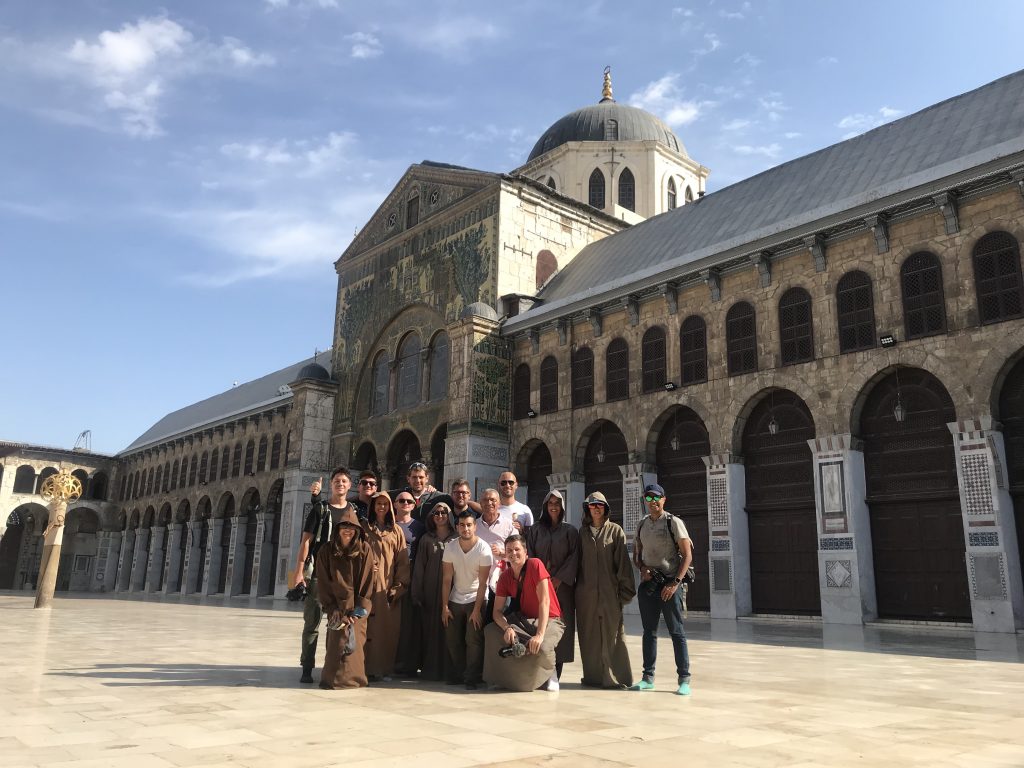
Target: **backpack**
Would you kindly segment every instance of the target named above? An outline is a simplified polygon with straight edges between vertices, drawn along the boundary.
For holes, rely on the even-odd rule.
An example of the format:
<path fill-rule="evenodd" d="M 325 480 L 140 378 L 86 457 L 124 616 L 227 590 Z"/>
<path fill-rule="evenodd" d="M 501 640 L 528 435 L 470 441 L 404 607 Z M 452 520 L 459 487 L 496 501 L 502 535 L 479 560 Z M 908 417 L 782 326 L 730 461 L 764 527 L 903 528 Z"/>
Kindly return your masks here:
<path fill-rule="evenodd" d="M 321 541 L 323 533 L 324 521 L 325 517 L 330 517 L 330 507 L 328 503 L 323 501 L 318 501 L 319 512 L 316 529 L 311 541 L 309 551 L 304 566 L 304 577 L 307 581 L 312 578 L 314 570 L 314 565 L 315 553 L 319 552 L 320 547 L 324 542 Z"/>
<path fill-rule="evenodd" d="M 678 563 L 681 559 L 683 555 L 679 553 L 677 543 L 671 532 L 672 521 L 674 518 L 672 514 L 667 512 L 663 512 L 663 517 L 665 521 L 665 527 L 662 529 L 664 534 L 670 537 L 675 548 L 675 562 Z M 691 563 L 683 577 L 682 582 L 685 584 L 692 584 L 695 580 L 695 570 L 691 556 Z M 651 517 L 645 516 L 640 522 L 637 529 L 636 536 L 638 539 L 643 526 Z"/>

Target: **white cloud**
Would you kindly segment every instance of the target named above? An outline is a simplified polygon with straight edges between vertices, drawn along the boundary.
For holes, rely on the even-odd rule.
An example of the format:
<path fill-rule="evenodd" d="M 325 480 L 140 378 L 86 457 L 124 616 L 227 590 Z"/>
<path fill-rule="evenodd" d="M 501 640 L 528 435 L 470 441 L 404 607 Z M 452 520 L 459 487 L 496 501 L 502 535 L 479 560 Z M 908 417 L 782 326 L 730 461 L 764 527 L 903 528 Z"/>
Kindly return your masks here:
<path fill-rule="evenodd" d="M 361 32 L 356 32 L 349 35 L 345 36 L 346 40 L 352 43 L 352 46 L 350 54 L 352 58 L 363 59 L 373 58 L 381 55 L 383 51 L 380 41 L 374 34 Z"/>
<path fill-rule="evenodd" d="M 692 18 L 694 15 L 694 11 L 691 9 L 680 7 L 673 7 L 671 14 L 672 16 L 678 18 Z"/>
<path fill-rule="evenodd" d="M 265 66 L 271 66 L 276 63 L 274 57 L 265 53 L 256 53 L 236 39 L 231 37 L 225 37 L 222 45 L 219 50 L 229 59 L 231 63 L 241 68 Z"/>
<path fill-rule="evenodd" d="M 704 34 L 704 45 L 701 47 L 693 50 L 692 53 L 697 56 L 703 56 L 714 52 L 720 48 L 722 44 L 720 39 L 716 33 L 710 32 Z"/>
<path fill-rule="evenodd" d="M 469 47 L 500 38 L 501 32 L 498 27 L 491 23 L 478 18 L 468 16 L 444 18 L 429 23 L 406 27 L 399 31 L 408 42 L 427 51 L 449 56 L 461 56 Z"/>
<path fill-rule="evenodd" d="M 750 120 L 742 119 L 734 119 L 722 125 L 722 130 L 729 131 L 738 131 L 746 129 L 752 124 Z"/>
<path fill-rule="evenodd" d="M 785 138 L 790 140 L 802 137 L 802 133 L 798 132 L 787 132 L 783 134 Z"/>
<path fill-rule="evenodd" d="M 829 65 L 839 64 L 839 59 L 833 56 L 826 56 L 818 59 L 818 64 Z"/>
<path fill-rule="evenodd" d="M 312 7 L 324 9 L 339 7 L 337 0 L 295 0 L 295 2 L 290 2 L 290 0 L 265 0 L 265 4 L 272 10 L 278 10 L 290 7 Z"/>
<path fill-rule="evenodd" d="M 782 117 L 781 113 L 788 110 L 788 106 L 780 98 L 781 94 L 776 92 L 772 92 L 758 98 L 758 102 L 761 108 L 766 111 L 769 119 L 773 121 L 778 121 Z"/>
<path fill-rule="evenodd" d="M 712 102 L 703 102 L 685 99 L 678 84 L 679 74 L 671 73 L 650 83 L 641 90 L 630 95 L 628 101 L 630 105 L 643 109 L 659 116 L 671 127 L 677 127 L 689 124 L 696 120 L 707 107 L 712 106 Z"/>
<path fill-rule="evenodd" d="M 768 145 L 753 146 L 751 145 L 739 145 L 731 147 L 736 154 L 746 156 L 762 156 L 770 159 L 774 159 L 778 157 L 781 150 L 780 144 L 775 143 Z"/>
<path fill-rule="evenodd" d="M 883 106 L 875 113 L 856 113 L 844 116 L 836 123 L 837 127 L 847 132 L 841 137 L 845 140 L 882 125 L 903 114 L 903 110 Z"/>
<path fill-rule="evenodd" d="M 745 65 L 752 68 L 758 67 L 762 62 L 762 61 L 748 52 L 742 54 L 734 60 L 734 63 Z"/>
<path fill-rule="evenodd" d="M 228 143 L 220 147 L 221 154 L 229 158 L 255 163 L 270 168 L 286 169 L 297 177 L 304 178 L 315 176 L 345 164 L 357 141 L 356 135 L 350 132 L 331 132 L 321 141 L 300 140 L 290 141 L 285 139 L 274 141 L 258 140 Z"/>

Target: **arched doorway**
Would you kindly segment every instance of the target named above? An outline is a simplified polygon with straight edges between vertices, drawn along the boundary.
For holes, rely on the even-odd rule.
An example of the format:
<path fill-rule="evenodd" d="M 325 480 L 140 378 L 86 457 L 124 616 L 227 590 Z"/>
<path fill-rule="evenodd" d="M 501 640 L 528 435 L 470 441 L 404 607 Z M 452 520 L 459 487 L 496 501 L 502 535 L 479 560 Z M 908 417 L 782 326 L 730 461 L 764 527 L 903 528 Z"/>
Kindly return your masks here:
<path fill-rule="evenodd" d="M 585 493 L 601 492 L 606 496 L 610 509 L 610 519 L 618 524 L 623 526 L 623 478 L 620 467 L 628 463 L 628 446 L 622 433 L 613 422 L 602 420 L 592 425 L 584 454 L 583 469 L 585 488 Z"/>
<path fill-rule="evenodd" d="M 1014 509 L 1018 547 L 1020 552 L 1020 561 L 1024 569 L 1024 356 L 1012 368 L 1006 378 L 1000 391 L 999 406 L 999 418 L 1003 425 L 1003 431 L 1010 492 Z"/>
<path fill-rule="evenodd" d="M 710 610 L 709 535 L 707 500 L 707 468 L 702 458 L 711 454 L 708 431 L 700 418 L 690 407 L 674 407 L 666 418 L 659 432 L 656 449 L 656 469 L 659 483 L 666 491 L 667 511 L 680 517 L 685 524 L 693 542 L 693 563 L 698 577 L 688 590 L 688 607 L 697 610 Z"/>
<path fill-rule="evenodd" d="M 229 586 L 227 582 L 227 572 L 230 548 L 231 530 L 232 524 L 231 520 L 235 512 L 234 497 L 230 494 L 225 494 L 221 501 L 221 505 L 218 516 L 221 520 L 221 524 L 219 541 L 215 541 L 213 545 L 219 547 L 219 569 L 216 574 L 216 586 L 209 594 L 229 594 Z M 210 572 L 213 577 L 214 573 Z"/>
<path fill-rule="evenodd" d="M 188 588 L 184 582 L 185 572 L 185 562 L 187 558 L 187 551 L 189 544 L 189 527 L 191 519 L 191 511 L 189 501 L 185 498 L 179 505 L 174 521 L 181 525 L 178 540 L 178 549 L 175 578 L 173 584 L 179 593 L 188 593 Z"/>
<path fill-rule="evenodd" d="M 257 595 L 273 595 L 276 582 L 281 524 L 281 514 L 283 487 L 283 481 L 278 480 L 271 487 L 268 493 L 267 506 L 268 517 L 264 534 L 264 540 L 260 566 L 260 580 Z"/>
<path fill-rule="evenodd" d="M 352 464 L 352 468 L 356 470 L 362 470 L 369 469 L 379 474 L 376 450 L 373 443 L 367 441 L 361 444 L 356 451 Z"/>
<path fill-rule="evenodd" d="M 761 395 L 761 399 L 747 418 L 742 441 L 746 483 L 746 510 L 748 515 L 752 609 L 754 613 L 815 615 L 821 612 L 817 557 L 817 533 L 812 454 L 807 441 L 815 436 L 813 419 L 803 400 L 789 390 L 775 390 Z"/>
<path fill-rule="evenodd" d="M 392 440 L 387 455 L 387 465 L 390 472 L 389 479 L 389 489 L 395 489 L 405 487 L 409 464 L 422 460 L 420 442 L 416 435 L 408 430 L 402 430 Z"/>
<path fill-rule="evenodd" d="M 249 490 L 243 499 L 240 513 L 245 515 L 244 555 L 241 594 L 249 596 L 252 586 L 252 574 L 257 544 L 258 523 L 257 516 L 260 510 L 260 495 L 258 490 L 254 488 Z"/>
<path fill-rule="evenodd" d="M 67 515 L 56 585 L 58 591 L 83 591 L 89 589 L 89 579 L 98 549 L 98 533 L 100 524 L 97 512 L 87 507 L 75 507 Z"/>
<path fill-rule="evenodd" d="M 188 591 L 202 593 L 206 572 L 207 551 L 209 546 L 210 526 L 212 506 L 209 497 L 204 497 L 200 502 L 197 509 L 197 520 L 200 521 L 198 546 L 193 553 L 198 559 L 196 570 L 197 576 L 195 582 L 189 585 Z"/>
<path fill-rule="evenodd" d="M 535 520 L 539 520 L 543 511 L 542 506 L 543 500 L 550 489 L 547 477 L 552 474 L 552 458 L 548 447 L 542 442 L 536 445 L 531 452 L 526 464 L 525 481 L 527 485 L 527 504 L 533 512 Z M 572 519 L 578 519 L 578 514 Z M 571 513 L 570 509 L 565 511 Z"/>
<path fill-rule="evenodd" d="M 867 499 L 870 515 L 878 613 L 883 618 L 971 621 L 971 612 L 966 572 L 964 536 L 953 440 L 947 424 L 956 420 L 953 402 L 943 385 L 932 374 L 916 368 L 900 368 L 879 381 L 868 394 L 861 413 L 860 434 L 864 442 Z"/>
<path fill-rule="evenodd" d="M 26 522 L 18 510 L 14 510 L 8 517 L 6 523 L 6 529 L 0 542 L 0 589 L 11 589 L 20 588 L 21 584 L 15 584 L 15 579 L 19 555 L 26 528 Z"/>

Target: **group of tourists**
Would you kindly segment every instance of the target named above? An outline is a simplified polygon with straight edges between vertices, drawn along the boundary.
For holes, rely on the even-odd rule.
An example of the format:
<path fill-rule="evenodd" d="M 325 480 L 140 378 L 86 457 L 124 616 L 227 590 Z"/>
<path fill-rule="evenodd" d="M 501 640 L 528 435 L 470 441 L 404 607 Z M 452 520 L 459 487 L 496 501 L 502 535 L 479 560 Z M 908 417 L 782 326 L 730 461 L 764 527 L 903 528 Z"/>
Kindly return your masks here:
<path fill-rule="evenodd" d="M 582 686 L 639 690 L 653 690 L 659 624 L 662 616 L 673 641 L 679 695 L 690 694 L 689 658 L 683 624 L 686 581 L 692 559 L 692 544 L 683 522 L 665 511 L 665 492 L 659 484 L 648 485 L 643 493 L 648 513 L 639 526 L 631 560 L 623 528 L 611 521 L 609 504 L 601 492 L 590 493 L 583 503 L 581 526 L 569 524 L 563 495 L 554 489 L 546 495 L 537 516 L 514 496 L 519 485 L 512 471 L 501 472 L 496 488 L 486 488 L 475 501 L 468 480 L 456 479 L 446 495 L 429 486 L 426 464 L 412 463 L 405 488 L 382 492 L 373 471 L 359 474 L 355 497 L 350 499 L 351 481 L 347 467 L 335 468 L 330 477 L 328 499 L 320 499 L 322 479 L 311 483 L 312 502 L 303 529 L 293 581 L 295 594 L 305 593 L 300 682 L 311 683 L 321 622 L 326 614 L 326 657 L 318 685 L 325 689 L 360 687 L 401 675 L 477 689 L 482 685 L 516 691 L 557 690 L 564 663 L 574 661 L 577 636 L 583 669 Z M 635 682 L 625 642 L 623 608 L 637 596 L 643 627 L 643 674 Z M 641 579 L 638 593 L 634 565 Z"/>

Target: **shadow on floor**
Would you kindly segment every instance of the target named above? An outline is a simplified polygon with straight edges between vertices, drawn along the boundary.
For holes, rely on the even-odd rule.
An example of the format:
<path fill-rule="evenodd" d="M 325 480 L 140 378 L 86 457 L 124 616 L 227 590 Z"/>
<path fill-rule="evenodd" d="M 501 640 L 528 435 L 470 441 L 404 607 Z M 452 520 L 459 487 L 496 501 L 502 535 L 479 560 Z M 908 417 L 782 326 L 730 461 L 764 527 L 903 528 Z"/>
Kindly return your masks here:
<path fill-rule="evenodd" d="M 192 664 L 100 664 L 82 669 L 69 669 L 50 671 L 46 675 L 79 678 L 88 678 L 102 681 L 102 685 L 113 687 L 152 686 L 182 686 L 296 688 L 300 685 L 298 681 L 301 672 L 298 667 L 270 667 Z M 314 689 L 316 685 L 303 687 Z"/>

